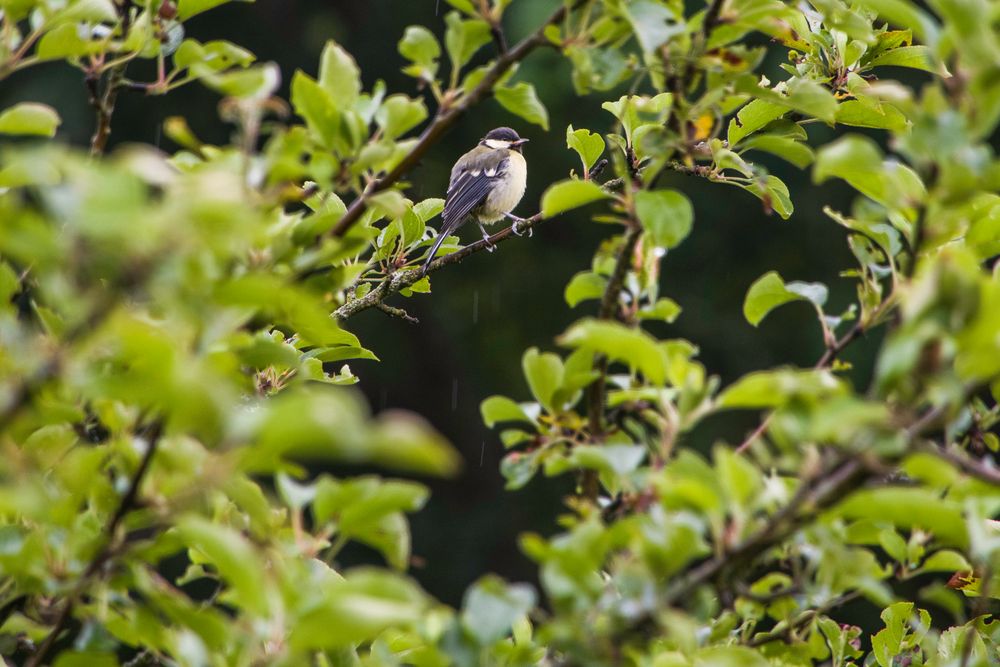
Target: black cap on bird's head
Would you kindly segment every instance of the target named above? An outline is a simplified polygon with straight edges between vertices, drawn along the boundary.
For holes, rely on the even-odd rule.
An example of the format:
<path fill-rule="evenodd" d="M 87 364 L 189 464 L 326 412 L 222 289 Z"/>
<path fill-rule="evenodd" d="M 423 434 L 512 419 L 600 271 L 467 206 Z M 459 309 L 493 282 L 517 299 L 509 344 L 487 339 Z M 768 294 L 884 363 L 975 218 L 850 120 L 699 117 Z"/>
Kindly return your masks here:
<path fill-rule="evenodd" d="M 494 129 L 487 133 L 480 143 L 495 149 L 504 148 L 520 151 L 523 144 L 530 140 L 519 137 L 516 131 L 508 127 L 500 127 Z"/>

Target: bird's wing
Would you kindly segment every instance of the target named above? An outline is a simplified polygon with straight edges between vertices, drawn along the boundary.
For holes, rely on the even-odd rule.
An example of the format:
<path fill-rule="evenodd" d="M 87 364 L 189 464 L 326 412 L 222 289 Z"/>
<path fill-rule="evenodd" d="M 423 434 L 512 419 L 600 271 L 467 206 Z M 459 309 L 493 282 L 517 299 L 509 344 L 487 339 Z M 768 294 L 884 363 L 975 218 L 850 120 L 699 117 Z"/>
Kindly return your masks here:
<path fill-rule="evenodd" d="M 442 233 L 449 233 L 457 228 L 474 209 L 482 204 L 495 185 L 505 172 L 507 164 L 507 158 L 495 166 L 487 169 L 481 168 L 466 170 L 453 174 L 447 193 L 445 206 L 442 216 L 443 220 Z"/>

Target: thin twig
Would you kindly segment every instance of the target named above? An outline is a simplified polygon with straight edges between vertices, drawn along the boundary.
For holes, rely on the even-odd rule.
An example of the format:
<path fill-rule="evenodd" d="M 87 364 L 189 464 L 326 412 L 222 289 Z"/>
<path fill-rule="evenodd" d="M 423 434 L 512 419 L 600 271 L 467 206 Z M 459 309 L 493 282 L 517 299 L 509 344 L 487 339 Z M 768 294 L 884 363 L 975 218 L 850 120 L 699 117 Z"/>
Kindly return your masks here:
<path fill-rule="evenodd" d="M 775 641 L 787 641 L 792 633 L 809 624 L 816 616 L 827 613 L 832 610 L 856 599 L 862 595 L 858 589 L 835 598 L 815 608 L 805 610 L 793 619 L 779 623 L 773 630 L 756 635 L 744 644 L 750 647 L 759 647 Z"/>
<path fill-rule="evenodd" d="M 26 662 L 26 667 L 41 667 L 69 620 L 76 604 L 91 580 L 114 554 L 116 538 L 119 526 L 130 511 L 135 508 L 141 484 L 149 469 L 161 436 L 163 425 L 161 421 L 155 421 L 146 430 L 147 446 L 139 465 L 133 474 L 128 489 L 122 497 L 116 510 L 105 526 L 104 533 L 106 540 L 104 546 L 99 550 L 81 576 L 73 590 L 68 596 L 51 630 L 39 647 L 38 651 Z"/>
<path fill-rule="evenodd" d="M 119 91 L 125 86 L 125 71 L 129 63 L 128 58 L 110 68 L 106 76 L 103 91 L 99 91 L 100 73 L 88 73 L 85 80 L 89 93 L 89 101 L 96 114 L 95 130 L 91 142 L 91 156 L 98 156 L 104 154 L 111 132 L 111 122 Z M 127 38 L 131 25 L 131 12 L 133 4 L 132 0 L 123 0 L 118 9 L 122 36 Z"/>
<path fill-rule="evenodd" d="M 702 25 L 702 34 L 706 39 L 713 28 L 717 26 L 720 22 L 720 13 L 724 0 L 712 0 L 705 14 Z"/>
<path fill-rule="evenodd" d="M 747 565 L 773 546 L 785 540 L 821 511 L 841 500 L 869 479 L 873 473 L 859 456 L 837 460 L 834 465 L 809 479 L 802 481 L 794 497 L 759 530 L 734 548 L 702 562 L 690 570 L 687 575 L 665 593 L 666 603 L 673 603 L 685 598 L 701 585 Z"/>
<path fill-rule="evenodd" d="M 814 371 L 829 367 L 843 350 L 864 333 L 865 328 L 860 320 L 843 336 L 830 344 L 813 367 Z M 742 453 L 746 450 L 764 434 L 769 426 L 774 413 L 772 412 L 765 417 L 754 431 L 735 449 L 735 453 Z"/>
<path fill-rule="evenodd" d="M 479 15 L 489 24 L 493 40 L 497 49 L 497 53 L 501 55 L 508 51 L 507 41 L 501 24 L 499 18 L 495 17 L 491 11 L 487 0 L 479 0 Z"/>
<path fill-rule="evenodd" d="M 492 93 L 493 87 L 511 67 L 522 60 L 538 47 L 548 43 L 543 31 L 549 26 L 561 22 L 567 12 L 582 3 L 578 0 L 569 9 L 564 5 L 557 9 L 541 27 L 499 57 L 478 85 L 452 105 L 440 109 L 435 119 L 423 132 L 414 148 L 386 175 L 373 181 L 363 194 L 356 198 L 342 217 L 329 233 L 332 237 L 341 237 L 358 221 L 366 209 L 372 196 L 389 188 L 418 163 L 422 158 L 457 122 L 464 113 Z"/>
<path fill-rule="evenodd" d="M 384 303 L 378 303 L 376 307 L 383 312 L 391 316 L 399 318 L 412 324 L 419 324 L 419 319 L 407 313 L 404 309 L 387 305 Z"/>

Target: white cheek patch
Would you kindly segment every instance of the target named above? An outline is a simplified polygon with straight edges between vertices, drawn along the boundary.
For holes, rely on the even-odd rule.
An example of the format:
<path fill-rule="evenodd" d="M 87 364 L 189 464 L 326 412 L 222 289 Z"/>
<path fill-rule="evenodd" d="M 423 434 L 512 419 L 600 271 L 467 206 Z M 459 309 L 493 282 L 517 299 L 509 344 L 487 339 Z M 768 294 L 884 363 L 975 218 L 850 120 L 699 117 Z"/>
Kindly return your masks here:
<path fill-rule="evenodd" d="M 490 148 L 499 150 L 500 149 L 506 149 L 510 148 L 510 142 L 501 140 L 488 139 L 484 142 Z"/>

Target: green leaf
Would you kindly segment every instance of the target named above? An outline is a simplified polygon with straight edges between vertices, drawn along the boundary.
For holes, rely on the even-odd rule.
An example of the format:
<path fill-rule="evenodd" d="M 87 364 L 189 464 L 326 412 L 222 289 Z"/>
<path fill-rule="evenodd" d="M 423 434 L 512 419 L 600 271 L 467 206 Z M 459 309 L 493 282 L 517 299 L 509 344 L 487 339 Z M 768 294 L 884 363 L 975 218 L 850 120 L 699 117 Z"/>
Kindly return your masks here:
<path fill-rule="evenodd" d="M 690 232 L 693 224 L 693 207 L 686 196 L 676 190 L 659 190 L 655 191 L 641 190 L 635 194 L 635 207 L 638 218 L 653 242 L 657 247 L 670 249 L 679 245 Z"/>
<path fill-rule="evenodd" d="M 197 553 L 194 558 L 194 562 L 209 562 L 232 588 L 237 602 L 248 612 L 262 616 L 266 614 L 268 607 L 266 587 L 262 585 L 262 575 L 266 570 L 256 551 L 247 539 L 231 528 L 196 516 L 189 516 L 179 519 L 176 530 L 182 542 Z"/>
<path fill-rule="evenodd" d="M 342 578 L 321 562 L 317 562 L 306 589 L 297 592 L 297 608 L 293 616 L 287 620 L 287 627 L 292 629 L 286 640 L 291 648 L 311 654 L 314 650 L 353 646 L 373 639 L 389 628 L 401 629 L 413 626 L 426 617 L 428 602 L 426 597 L 412 581 L 399 575 L 370 568 L 357 568 L 350 571 Z"/>
<path fill-rule="evenodd" d="M 815 156 L 811 148 L 803 143 L 786 137 L 767 134 L 760 134 L 746 140 L 742 145 L 743 150 L 758 150 L 770 153 L 783 159 L 800 168 L 805 168 L 813 162 Z"/>
<path fill-rule="evenodd" d="M 555 464 L 547 467 L 547 474 L 561 472 L 564 467 L 590 469 L 602 473 L 602 480 L 613 494 L 621 488 L 623 478 L 637 470 L 647 454 L 645 445 L 607 444 L 599 446 L 581 445 L 575 446 L 564 460 L 552 459 Z"/>
<path fill-rule="evenodd" d="M 539 99 L 533 85 L 525 82 L 520 82 L 512 86 L 495 88 L 494 93 L 497 100 L 505 109 L 529 122 L 540 126 L 547 131 L 549 127 L 549 120 L 546 108 Z"/>
<path fill-rule="evenodd" d="M 565 288 L 564 297 L 567 303 L 571 308 L 586 300 L 593 299 L 600 299 L 607 284 L 607 279 L 600 275 L 589 271 L 585 271 L 576 274 Z"/>
<path fill-rule="evenodd" d="M 843 382 L 827 370 L 776 369 L 776 370 L 755 372 L 744 376 L 728 387 L 718 398 L 718 405 L 722 408 L 738 408 L 759 409 L 780 407 L 794 398 L 815 401 L 845 394 L 847 390 Z"/>
<path fill-rule="evenodd" d="M 400 411 L 388 411 L 380 414 L 373 426 L 370 444 L 371 448 L 369 456 L 372 461 L 391 468 L 444 477 L 453 475 L 461 468 L 461 460 L 458 454 L 438 432 L 422 418 L 414 414 Z"/>
<path fill-rule="evenodd" d="M 39 41 L 34 53 L 40 61 L 78 58 L 87 55 L 99 52 L 102 48 L 102 43 L 82 38 L 77 23 L 68 22 L 57 26 L 44 34 Z"/>
<path fill-rule="evenodd" d="M 532 347 L 527 350 L 522 359 L 522 368 L 533 396 L 550 412 L 555 412 L 562 407 L 553 403 L 553 396 L 563 383 L 563 364 L 559 356 L 551 353 L 540 353 L 537 348 Z"/>
<path fill-rule="evenodd" d="M 826 301 L 828 289 L 820 283 L 786 283 L 777 272 L 772 271 L 765 274 L 752 284 L 746 295 L 743 308 L 744 316 L 751 325 L 757 326 L 772 309 L 789 302 L 799 300 L 806 300 L 811 302 L 820 310 Z"/>
<path fill-rule="evenodd" d="M 572 125 L 568 125 L 566 135 L 567 147 L 577 152 L 580 157 L 585 173 L 589 171 L 604 152 L 606 145 L 602 136 L 585 129 L 574 130 Z"/>
<path fill-rule="evenodd" d="M 357 100 L 361 92 L 360 71 L 353 57 L 333 40 L 327 42 L 321 55 L 318 83 L 330 96 L 337 108 L 342 110 L 352 108 Z"/>
<path fill-rule="evenodd" d="M 58 655 L 57 659 L 52 663 L 54 667 L 118 667 L 119 663 L 114 654 L 109 652 L 93 651 L 61 651 Z"/>
<path fill-rule="evenodd" d="M 488 428 L 492 428 L 498 423 L 511 421 L 531 423 L 532 421 L 525 411 L 515 401 L 503 396 L 495 395 L 484 400 L 480 406 L 480 410 L 484 423 Z"/>
<path fill-rule="evenodd" d="M 768 667 L 771 663 L 759 653 L 749 648 L 738 646 L 718 646 L 699 649 L 695 655 L 693 667 Z"/>
<path fill-rule="evenodd" d="M 728 129 L 728 142 L 730 147 L 734 147 L 743 138 L 761 129 L 773 121 L 785 115 L 788 111 L 787 107 L 760 99 L 755 99 L 740 109 L 735 118 L 731 120 Z"/>
<path fill-rule="evenodd" d="M 457 12 L 450 12 L 445 19 L 447 27 L 445 37 L 445 46 L 452 63 L 453 72 L 460 70 L 480 48 L 491 41 L 491 33 L 489 25 L 481 19 L 471 19 L 463 20 Z"/>
<path fill-rule="evenodd" d="M 224 95 L 237 98 L 261 100 L 270 97 L 277 88 L 281 80 L 280 71 L 276 63 L 267 63 L 239 70 L 208 74 L 202 77 L 202 81 L 209 87 Z"/>
<path fill-rule="evenodd" d="M 830 123 L 834 121 L 837 108 L 837 102 L 832 93 L 826 88 L 812 80 L 795 78 L 790 81 L 787 87 L 788 94 L 785 100 L 793 109 Z"/>
<path fill-rule="evenodd" d="M 397 94 L 388 97 L 375 113 L 375 120 L 382 129 L 386 137 L 393 140 L 404 134 L 427 118 L 428 113 L 423 100 L 415 100 L 401 94 Z"/>
<path fill-rule="evenodd" d="M 317 482 L 315 488 L 314 515 L 317 522 L 337 521 L 337 530 L 351 537 L 365 530 L 367 526 L 380 520 L 388 514 L 399 512 L 416 512 L 424 506 L 429 496 L 428 489 L 422 485 L 411 481 L 383 480 L 374 476 L 363 476 L 341 481 L 325 476 Z"/>
<path fill-rule="evenodd" d="M 918 69 L 938 74 L 939 69 L 935 66 L 932 53 L 928 46 L 921 45 L 903 46 L 886 51 L 875 58 L 868 65 L 872 67 L 885 66 L 894 66 Z"/>
<path fill-rule="evenodd" d="M 318 296 L 301 287 L 284 284 L 273 275 L 251 274 L 219 285 L 216 294 L 217 301 L 228 306 L 240 307 L 267 314 L 275 319 L 276 323 L 289 325 L 305 340 L 316 345 L 344 345 L 360 347 L 357 337 L 341 328 L 331 317 Z"/>
<path fill-rule="evenodd" d="M 50 137 L 54 136 L 57 128 L 60 124 L 61 120 L 57 112 L 49 106 L 38 103 L 27 102 L 17 104 L 0 112 L 0 134 L 45 136 Z"/>
<path fill-rule="evenodd" d="M 194 16 L 231 1 L 233 0 L 178 0 L 177 7 L 177 20 L 184 21 Z M 253 0 L 240 0 L 245 2 L 249 2 Z"/>
<path fill-rule="evenodd" d="M 441 48 L 434 34 L 425 27 L 413 25 L 406 28 L 403 38 L 399 42 L 398 47 L 400 54 L 417 64 L 421 67 L 424 78 L 433 79 L 438 67 L 437 61 L 441 53 Z"/>
<path fill-rule="evenodd" d="M 622 362 L 642 372 L 650 382 L 660 385 L 666 380 L 668 363 L 667 353 L 650 335 L 638 329 L 633 329 L 616 322 L 592 319 L 584 319 L 570 327 L 558 340 L 561 345 L 573 348 L 582 348 L 606 355 L 610 360 Z"/>
<path fill-rule="evenodd" d="M 922 202 L 926 195 L 926 189 L 920 178 L 911 168 L 894 161 L 883 161 L 881 151 L 871 138 L 851 134 L 825 146 L 818 152 L 813 171 L 814 182 L 820 183 L 832 177 L 841 178 L 864 195 L 889 208 L 905 210 Z"/>
<path fill-rule="evenodd" d="M 549 187 L 543 194 L 541 206 L 543 218 L 550 218 L 570 210 L 601 200 L 611 198 L 610 194 L 594 182 L 588 181 L 569 179 L 557 183 Z"/>
<path fill-rule="evenodd" d="M 682 311 L 681 307 L 674 301 L 668 298 L 660 298 L 651 306 L 641 309 L 638 313 L 639 320 L 661 320 L 668 323 L 673 323 Z"/>
<path fill-rule="evenodd" d="M 316 489 L 315 485 L 299 483 L 284 473 L 278 473 L 275 478 L 275 484 L 281 498 L 287 506 L 295 510 L 299 510 L 312 503 L 316 495 Z"/>
<path fill-rule="evenodd" d="M 853 519 L 864 519 L 887 522 L 901 529 L 910 530 L 919 528 L 932 533 L 937 543 L 952 545 L 964 548 L 968 545 L 969 537 L 960 504 L 953 500 L 943 499 L 938 491 L 925 488 L 884 487 L 859 491 L 830 511 L 833 515 Z"/>
<path fill-rule="evenodd" d="M 622 96 L 616 101 L 607 101 L 602 104 L 602 108 L 616 117 L 621 123 L 626 135 L 628 145 L 635 145 L 639 128 L 646 126 L 661 126 L 669 116 L 673 103 L 673 97 L 671 93 L 661 93 L 651 98 L 643 96 Z"/>
<path fill-rule="evenodd" d="M 672 38 L 685 32 L 685 24 L 677 21 L 677 17 L 671 8 L 653 0 L 634 0 L 623 7 L 644 53 L 653 54 L 664 44 Z"/>
<path fill-rule="evenodd" d="M 923 41 L 929 43 L 936 42 L 939 30 L 936 21 L 916 4 L 907 0 L 859 0 L 860 5 L 876 12 L 882 17 L 896 25 L 903 26 L 909 29 Z"/>
<path fill-rule="evenodd" d="M 835 120 L 838 124 L 859 127 L 882 129 L 898 132 L 904 131 L 908 124 L 906 116 L 893 105 L 886 103 L 877 103 L 867 100 L 847 100 L 839 103 Z"/>
<path fill-rule="evenodd" d="M 508 584 L 495 575 L 487 575 L 475 583 L 466 593 L 461 614 L 461 622 L 466 631 L 482 646 L 491 645 L 509 634 L 514 623 L 528 614 L 535 607 L 536 597 L 534 590 L 526 584 Z"/>

